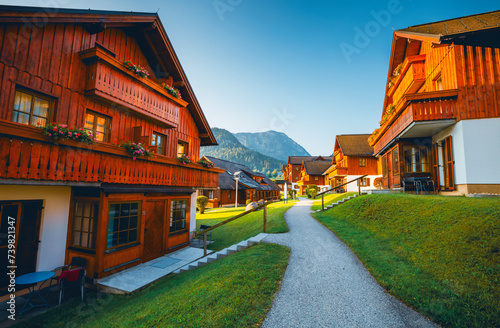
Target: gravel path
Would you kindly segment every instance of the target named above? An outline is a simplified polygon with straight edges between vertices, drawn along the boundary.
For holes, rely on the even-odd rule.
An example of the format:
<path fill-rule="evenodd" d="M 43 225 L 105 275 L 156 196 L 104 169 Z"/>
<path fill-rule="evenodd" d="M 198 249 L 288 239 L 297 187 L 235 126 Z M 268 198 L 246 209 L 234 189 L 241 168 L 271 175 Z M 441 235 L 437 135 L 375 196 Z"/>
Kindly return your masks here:
<path fill-rule="evenodd" d="M 285 218 L 291 232 L 284 234 L 275 234 L 267 236 L 263 242 L 282 244 L 292 249 L 289 264 L 283 279 L 281 288 L 276 297 L 272 307 L 262 326 L 266 328 L 273 327 L 438 327 L 425 318 L 386 293 L 347 246 L 338 239 L 334 234 L 310 216 L 312 200 L 302 201 L 286 212 Z"/>

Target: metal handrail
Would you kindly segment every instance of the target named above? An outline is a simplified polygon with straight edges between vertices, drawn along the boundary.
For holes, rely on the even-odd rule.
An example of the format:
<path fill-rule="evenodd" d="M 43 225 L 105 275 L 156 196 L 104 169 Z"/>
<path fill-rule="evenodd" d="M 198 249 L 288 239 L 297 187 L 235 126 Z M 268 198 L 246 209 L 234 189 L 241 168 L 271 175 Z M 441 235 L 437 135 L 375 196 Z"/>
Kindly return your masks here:
<path fill-rule="evenodd" d="M 252 209 L 243 212 L 237 215 L 215 225 L 194 234 L 195 238 L 203 234 L 204 246 L 204 256 L 208 255 L 207 254 L 207 233 L 221 226 L 240 218 L 248 214 L 256 211 L 262 208 L 264 209 L 263 214 L 263 232 L 266 233 L 267 229 L 267 205 L 272 204 L 274 201 L 269 201 Z"/>
<path fill-rule="evenodd" d="M 320 196 L 322 197 L 322 212 L 324 209 L 324 195 L 342 187 L 355 181 L 359 180 L 368 176 L 368 173 L 357 178 L 347 182 L 328 190 L 317 194 L 315 197 Z M 361 195 L 361 184 L 358 183 L 358 194 Z"/>

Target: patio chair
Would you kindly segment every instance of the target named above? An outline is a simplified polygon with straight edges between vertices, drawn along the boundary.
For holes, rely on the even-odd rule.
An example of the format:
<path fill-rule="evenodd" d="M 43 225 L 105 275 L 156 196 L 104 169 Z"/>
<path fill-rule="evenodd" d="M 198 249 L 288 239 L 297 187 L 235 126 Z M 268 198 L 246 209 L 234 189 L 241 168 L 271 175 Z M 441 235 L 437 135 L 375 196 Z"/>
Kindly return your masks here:
<path fill-rule="evenodd" d="M 427 192 L 433 191 L 435 195 L 436 193 L 437 195 L 437 191 L 435 187 L 434 181 L 430 178 L 426 178 L 426 179 L 421 180 L 422 188 L 426 193 L 427 194 L 429 193 Z"/>
<path fill-rule="evenodd" d="M 50 291 L 52 286 L 52 282 L 55 281 L 57 283 L 62 272 L 78 268 L 85 268 L 87 260 L 85 258 L 79 257 L 72 257 L 70 264 L 64 265 L 51 270 L 55 272 L 55 276 L 51 278 L 48 288 L 47 295 Z"/>
<path fill-rule="evenodd" d="M 83 301 L 84 296 L 85 284 L 85 279 L 86 271 L 82 267 L 74 269 L 66 270 L 61 273 L 58 278 L 59 294 L 59 305 L 61 305 L 64 294 L 65 289 L 77 287 L 81 289 L 81 300 Z"/>
<path fill-rule="evenodd" d="M 417 193 L 418 195 L 419 190 L 421 190 L 421 182 L 418 180 L 412 177 L 405 177 L 403 180 L 403 193 L 404 193 L 408 190 L 414 190 L 416 195 Z"/>

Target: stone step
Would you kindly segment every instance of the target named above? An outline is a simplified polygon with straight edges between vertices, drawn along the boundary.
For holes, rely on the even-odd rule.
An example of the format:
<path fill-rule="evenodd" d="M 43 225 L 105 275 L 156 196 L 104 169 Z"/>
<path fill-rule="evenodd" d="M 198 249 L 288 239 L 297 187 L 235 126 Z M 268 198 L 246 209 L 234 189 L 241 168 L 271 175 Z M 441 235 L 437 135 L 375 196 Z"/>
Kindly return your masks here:
<path fill-rule="evenodd" d="M 174 271 L 173 273 L 176 274 L 195 269 L 202 266 L 240 251 L 245 249 L 253 245 L 261 242 L 267 235 L 266 233 L 261 233 L 256 236 L 250 238 L 244 241 L 238 243 L 212 254 L 208 255 Z"/>

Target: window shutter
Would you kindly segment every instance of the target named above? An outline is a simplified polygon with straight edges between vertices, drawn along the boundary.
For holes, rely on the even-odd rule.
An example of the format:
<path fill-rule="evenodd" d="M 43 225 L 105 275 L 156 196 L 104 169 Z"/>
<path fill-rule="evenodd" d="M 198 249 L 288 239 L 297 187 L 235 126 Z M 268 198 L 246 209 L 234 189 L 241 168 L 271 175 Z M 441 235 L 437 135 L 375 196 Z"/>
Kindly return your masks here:
<path fill-rule="evenodd" d="M 434 145 L 433 143 L 432 156 L 433 164 L 433 168 L 435 187 L 436 187 L 438 191 L 440 186 L 439 166 L 438 144 L 436 142 Z"/>
<path fill-rule="evenodd" d="M 454 178 L 454 164 L 453 157 L 452 142 L 452 138 L 453 137 L 449 136 L 445 138 L 446 156 L 446 162 L 448 174 L 449 189 L 453 190 L 455 189 Z"/>
<path fill-rule="evenodd" d="M 366 186 L 369 187 L 370 185 L 370 178 L 366 178 Z"/>

